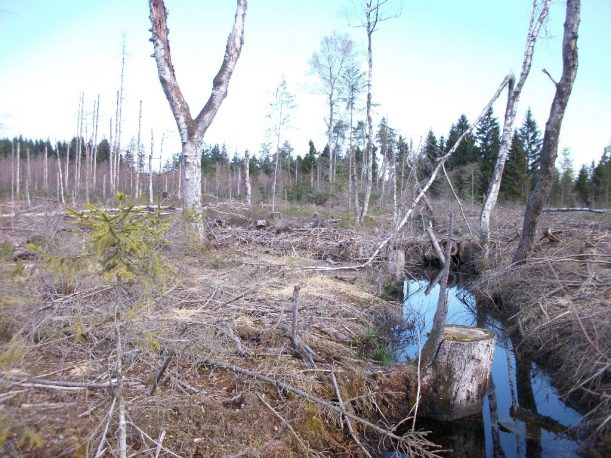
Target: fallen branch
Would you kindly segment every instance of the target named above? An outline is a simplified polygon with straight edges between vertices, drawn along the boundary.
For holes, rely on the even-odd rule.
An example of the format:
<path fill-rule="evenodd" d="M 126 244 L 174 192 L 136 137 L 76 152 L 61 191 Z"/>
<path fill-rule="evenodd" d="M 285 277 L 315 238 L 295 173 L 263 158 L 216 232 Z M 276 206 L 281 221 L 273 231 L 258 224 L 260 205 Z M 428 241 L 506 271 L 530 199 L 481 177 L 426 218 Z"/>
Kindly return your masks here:
<path fill-rule="evenodd" d="M 548 213 L 553 212 L 586 212 L 606 214 L 611 214 L 611 209 L 596 209 L 585 207 L 578 207 L 576 208 L 545 208 L 541 211 Z"/>

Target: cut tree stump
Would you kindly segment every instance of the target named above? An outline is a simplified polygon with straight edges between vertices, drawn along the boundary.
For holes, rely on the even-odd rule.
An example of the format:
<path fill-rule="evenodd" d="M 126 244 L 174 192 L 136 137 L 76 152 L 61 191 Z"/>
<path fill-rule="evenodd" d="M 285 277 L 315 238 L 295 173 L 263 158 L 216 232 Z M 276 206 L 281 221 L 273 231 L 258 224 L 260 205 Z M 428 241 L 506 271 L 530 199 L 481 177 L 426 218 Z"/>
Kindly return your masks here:
<path fill-rule="evenodd" d="M 493 358 L 496 339 L 494 332 L 485 329 L 454 325 L 449 325 L 444 328 L 443 338 L 430 363 L 424 369 L 421 384 L 421 399 L 418 414 L 423 417 L 444 421 L 450 421 L 481 413 L 482 406 Z"/>

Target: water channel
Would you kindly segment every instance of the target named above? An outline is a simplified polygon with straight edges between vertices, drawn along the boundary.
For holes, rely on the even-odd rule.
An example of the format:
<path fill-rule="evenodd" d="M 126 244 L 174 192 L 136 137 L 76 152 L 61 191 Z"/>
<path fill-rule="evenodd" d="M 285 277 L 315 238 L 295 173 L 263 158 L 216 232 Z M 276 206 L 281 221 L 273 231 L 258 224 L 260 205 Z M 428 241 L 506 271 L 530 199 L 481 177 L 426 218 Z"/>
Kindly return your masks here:
<path fill-rule="evenodd" d="M 446 323 L 482 327 L 496 332 L 497 340 L 490 380 L 481 415 L 449 423 L 437 423 L 419 419 L 418 428 L 434 431 L 430 439 L 446 448 L 455 449 L 449 456 L 464 457 L 552 457 L 557 458 L 577 456 L 578 442 L 564 431 L 565 427 L 575 426 L 581 420 L 581 415 L 561 400 L 549 377 L 542 368 L 514 350 L 518 343 L 515 338 L 508 336 L 502 323 L 478 307 L 474 297 L 467 289 L 461 287 L 456 274 L 451 274 L 452 279 L 448 286 L 448 315 Z M 408 332 L 402 330 L 398 338 L 397 359 L 404 361 L 413 360 L 418 357 L 419 347 L 424 344 L 431 327 L 439 293 L 439 284 L 432 288 L 427 279 L 413 279 L 404 281 L 403 315 L 407 323 L 414 323 L 414 329 Z M 398 453 L 388 452 L 386 458 L 396 458 L 405 456 Z"/>

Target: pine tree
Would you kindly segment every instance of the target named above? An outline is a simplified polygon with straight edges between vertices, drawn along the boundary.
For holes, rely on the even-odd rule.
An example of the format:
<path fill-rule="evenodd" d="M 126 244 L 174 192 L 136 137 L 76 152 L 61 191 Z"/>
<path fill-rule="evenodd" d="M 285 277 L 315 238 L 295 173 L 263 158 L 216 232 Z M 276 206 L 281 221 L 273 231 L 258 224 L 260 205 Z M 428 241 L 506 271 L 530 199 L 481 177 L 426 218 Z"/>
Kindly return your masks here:
<path fill-rule="evenodd" d="M 478 160 L 480 164 L 481 176 L 479 192 L 481 196 L 487 191 L 494 168 L 500 147 L 500 129 L 498 121 L 491 107 L 486 113 L 484 117 L 479 124 L 477 128 L 475 138 L 476 145 L 476 150 L 478 154 Z"/>
<path fill-rule="evenodd" d="M 521 141 L 528 161 L 528 172 L 532 183 L 536 178 L 539 170 L 540 156 L 542 141 L 541 133 L 533 116 L 530 107 L 526 114 L 524 122 L 518 132 Z"/>
<path fill-rule="evenodd" d="M 577 195 L 578 202 L 583 205 L 589 205 L 590 201 L 590 194 L 591 190 L 589 173 L 586 165 L 582 165 L 578 173 L 577 178 L 575 182 L 574 189 Z"/>
<path fill-rule="evenodd" d="M 505 200 L 514 200 L 525 201 L 530 188 L 529 184 L 527 159 L 524 151 L 524 147 L 517 132 L 514 132 L 511 147 L 504 171 L 500 190 L 501 194 Z"/>

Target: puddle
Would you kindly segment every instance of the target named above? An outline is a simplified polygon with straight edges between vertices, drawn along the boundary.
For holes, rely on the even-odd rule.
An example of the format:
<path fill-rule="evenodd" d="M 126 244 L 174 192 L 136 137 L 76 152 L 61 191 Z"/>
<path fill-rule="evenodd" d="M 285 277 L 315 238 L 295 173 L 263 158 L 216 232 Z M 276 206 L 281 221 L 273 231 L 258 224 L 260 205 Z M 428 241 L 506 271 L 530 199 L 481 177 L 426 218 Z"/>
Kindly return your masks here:
<path fill-rule="evenodd" d="M 449 423 L 440 423 L 423 420 L 418 420 L 418 428 L 435 431 L 429 438 L 445 448 L 451 448 L 456 451 L 448 456 L 475 457 L 577 457 L 578 442 L 565 433 L 563 427 L 574 426 L 580 421 L 581 415 L 561 400 L 546 373 L 535 363 L 513 351 L 518 342 L 507 336 L 502 323 L 490 316 L 478 307 L 472 294 L 460 286 L 461 279 L 452 273 L 448 287 L 448 315 L 446 323 L 481 327 L 495 331 L 497 340 L 489 385 L 481 415 Z M 439 285 L 431 288 L 427 279 L 404 281 L 404 297 L 403 312 L 406 322 L 414 322 L 414 330 L 402 332 L 398 337 L 397 355 L 399 360 L 406 361 L 417 358 L 419 346 L 424 344 L 431 329 L 439 292 Z M 385 457 L 399 458 L 405 455 L 389 451 Z"/>

